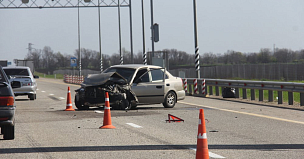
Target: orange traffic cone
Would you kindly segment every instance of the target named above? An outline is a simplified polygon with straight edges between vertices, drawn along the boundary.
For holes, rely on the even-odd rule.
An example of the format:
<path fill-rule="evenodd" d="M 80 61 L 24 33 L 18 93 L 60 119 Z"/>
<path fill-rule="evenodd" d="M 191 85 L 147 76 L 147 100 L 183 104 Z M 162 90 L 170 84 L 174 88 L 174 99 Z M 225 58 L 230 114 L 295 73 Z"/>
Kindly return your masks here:
<path fill-rule="evenodd" d="M 207 137 L 205 123 L 204 113 L 203 109 L 200 109 L 199 120 L 198 131 L 197 144 L 196 155 L 196 159 L 209 159 L 208 145 L 207 141 Z"/>
<path fill-rule="evenodd" d="M 67 99 L 67 103 L 65 111 L 75 111 L 75 109 L 73 109 L 72 105 L 71 96 L 70 87 L 68 87 Z"/>
<path fill-rule="evenodd" d="M 99 127 L 99 129 L 115 129 L 116 127 L 112 125 L 111 120 L 110 105 L 108 92 L 105 92 L 105 102 L 104 113 L 103 126 Z"/>

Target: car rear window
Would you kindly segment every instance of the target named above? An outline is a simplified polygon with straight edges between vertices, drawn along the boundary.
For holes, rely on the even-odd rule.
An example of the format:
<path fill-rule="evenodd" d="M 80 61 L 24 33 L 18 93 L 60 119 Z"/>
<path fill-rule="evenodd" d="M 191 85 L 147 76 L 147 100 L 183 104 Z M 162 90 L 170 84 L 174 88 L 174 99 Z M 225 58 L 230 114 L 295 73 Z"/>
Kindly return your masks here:
<path fill-rule="evenodd" d="M 4 69 L 4 70 L 6 74 L 6 75 L 11 76 L 29 76 L 29 73 L 27 69 Z"/>

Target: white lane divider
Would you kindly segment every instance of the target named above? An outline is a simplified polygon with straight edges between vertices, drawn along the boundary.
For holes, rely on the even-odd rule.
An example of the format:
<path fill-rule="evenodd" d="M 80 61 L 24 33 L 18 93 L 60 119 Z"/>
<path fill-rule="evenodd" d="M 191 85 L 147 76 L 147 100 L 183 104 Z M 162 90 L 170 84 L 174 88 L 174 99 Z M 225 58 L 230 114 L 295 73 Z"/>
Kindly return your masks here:
<path fill-rule="evenodd" d="M 125 123 L 133 127 L 138 128 L 142 128 L 142 126 L 137 125 L 133 123 Z"/>
<path fill-rule="evenodd" d="M 93 112 L 98 113 L 104 113 L 104 111 L 100 111 L 96 110 Z"/>
<path fill-rule="evenodd" d="M 63 97 L 59 97 L 59 99 L 64 100 L 62 99 L 66 99 Z"/>
<path fill-rule="evenodd" d="M 46 91 L 40 91 L 44 93 Z"/>
<path fill-rule="evenodd" d="M 50 94 L 48 95 L 53 96 L 55 94 Z"/>
<path fill-rule="evenodd" d="M 209 151 L 209 157 L 216 158 L 225 158 L 225 157 L 218 155 Z M 196 148 L 189 148 L 192 150 L 196 151 Z"/>

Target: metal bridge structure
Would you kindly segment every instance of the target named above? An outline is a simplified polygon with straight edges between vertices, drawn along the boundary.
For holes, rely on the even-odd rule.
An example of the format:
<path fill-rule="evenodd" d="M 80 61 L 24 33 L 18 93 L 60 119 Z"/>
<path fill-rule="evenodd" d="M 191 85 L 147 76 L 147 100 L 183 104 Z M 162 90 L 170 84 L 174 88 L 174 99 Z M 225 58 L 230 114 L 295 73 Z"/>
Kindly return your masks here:
<path fill-rule="evenodd" d="M 78 10 L 78 42 L 80 55 L 79 56 L 79 73 L 81 76 L 81 56 L 80 41 L 80 37 L 79 8 L 83 8 L 96 7 L 98 8 L 99 22 L 99 39 L 100 63 L 100 70 L 102 73 L 103 69 L 102 58 L 101 45 L 100 12 L 100 8 L 103 7 L 111 7 L 116 8 L 118 9 L 119 41 L 120 59 L 121 59 L 120 63 L 123 64 L 123 57 L 121 45 L 121 25 L 120 21 L 121 21 L 120 15 L 121 17 L 120 9 L 121 7 L 125 7 L 129 8 L 130 33 L 130 39 L 131 57 L 132 63 L 134 63 L 133 52 L 133 38 L 132 31 L 133 33 L 132 22 L 132 11 L 131 0 L 0 0 L 0 9 L 40 9 L 63 8 L 77 8 Z"/>
<path fill-rule="evenodd" d="M 117 6 L 124 7 L 130 7 L 130 3 L 131 4 L 129 0 L 79 0 L 0 0 L 0 9 L 7 9 L 36 8 L 42 9 L 43 8 L 67 8 L 88 7 L 119 7 Z"/>

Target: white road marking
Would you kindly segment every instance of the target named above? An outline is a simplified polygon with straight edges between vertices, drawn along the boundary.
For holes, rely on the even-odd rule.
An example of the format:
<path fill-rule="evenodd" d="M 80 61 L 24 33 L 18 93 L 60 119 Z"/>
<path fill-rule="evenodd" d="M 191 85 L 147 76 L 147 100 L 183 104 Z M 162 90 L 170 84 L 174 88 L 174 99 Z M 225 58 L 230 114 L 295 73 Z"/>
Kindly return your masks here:
<path fill-rule="evenodd" d="M 46 91 L 40 91 L 44 93 Z"/>
<path fill-rule="evenodd" d="M 52 96 L 55 94 L 48 94 Z"/>
<path fill-rule="evenodd" d="M 142 128 L 142 126 L 137 125 L 133 123 L 125 123 L 133 127 L 138 128 Z"/>
<path fill-rule="evenodd" d="M 59 99 L 64 100 L 62 99 L 66 99 L 63 97 L 59 97 Z"/>
<path fill-rule="evenodd" d="M 103 113 L 105 112 L 96 110 L 93 112 L 98 113 Z"/>
<path fill-rule="evenodd" d="M 276 120 L 288 122 L 300 124 L 304 124 L 304 122 L 300 121 L 298 121 L 286 119 L 275 117 L 264 115 L 257 114 L 245 112 L 237 111 L 236 110 L 224 109 L 210 106 L 202 105 L 195 104 L 191 103 L 183 102 L 178 102 L 180 103 L 190 105 L 203 107 L 208 108 L 224 111 L 228 112 L 232 112 L 235 113 L 248 115 L 253 116 L 265 118 Z"/>
<path fill-rule="evenodd" d="M 216 158 L 225 158 L 225 157 L 218 155 L 209 151 L 209 157 Z M 192 150 L 196 151 L 196 148 L 189 148 Z"/>
<path fill-rule="evenodd" d="M 37 90 L 39 90 L 38 88 Z"/>

